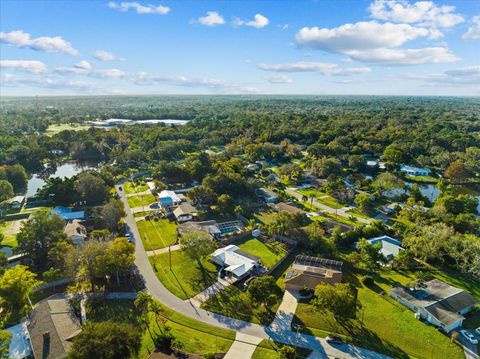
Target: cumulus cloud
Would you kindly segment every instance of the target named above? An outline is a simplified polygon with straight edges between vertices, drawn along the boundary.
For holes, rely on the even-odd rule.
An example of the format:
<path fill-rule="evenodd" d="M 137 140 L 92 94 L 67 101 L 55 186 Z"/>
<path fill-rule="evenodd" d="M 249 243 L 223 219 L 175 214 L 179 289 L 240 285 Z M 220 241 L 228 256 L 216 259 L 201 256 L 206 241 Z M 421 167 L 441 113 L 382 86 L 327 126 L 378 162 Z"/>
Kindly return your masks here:
<path fill-rule="evenodd" d="M 285 75 L 274 75 L 276 76 L 265 77 L 265 79 L 269 82 L 273 84 L 288 84 L 293 83 L 293 80 L 287 76 Z"/>
<path fill-rule="evenodd" d="M 473 25 L 468 28 L 467 33 L 463 34 L 462 38 L 467 41 L 472 40 L 479 40 L 480 38 L 480 16 L 474 16 L 472 19 Z"/>
<path fill-rule="evenodd" d="M 473 66 L 467 67 L 454 69 L 436 73 L 422 74 L 408 74 L 404 76 L 404 78 L 414 80 L 418 80 L 423 81 L 427 83 L 437 84 L 439 83 L 449 85 L 464 85 L 468 84 L 480 86 L 480 66 Z"/>
<path fill-rule="evenodd" d="M 312 62 L 304 61 L 299 62 L 284 64 L 259 64 L 258 68 L 266 71 L 283 72 L 316 72 L 320 74 L 328 76 L 331 75 L 341 76 L 361 74 L 371 72 L 371 69 L 367 67 L 357 67 L 343 68 L 338 65 L 333 63 Z"/>
<path fill-rule="evenodd" d="M 418 1 L 411 4 L 407 1 L 403 0 L 375 0 L 370 4 L 369 8 L 372 18 L 390 21 L 404 23 L 414 23 L 423 26 L 443 28 L 449 28 L 465 21 L 462 15 L 455 13 L 456 7 L 447 5 L 437 6 L 431 1 Z"/>
<path fill-rule="evenodd" d="M 0 60 L 0 68 L 13 69 L 24 71 L 32 73 L 45 73 L 48 71 L 47 67 L 44 63 L 40 61 L 30 60 Z"/>
<path fill-rule="evenodd" d="M 408 24 L 380 23 L 376 21 L 352 23 L 333 28 L 304 27 L 296 35 L 296 42 L 301 46 L 349 56 L 353 60 L 372 63 L 390 65 L 410 65 L 452 62 L 459 59 L 445 47 L 431 47 L 415 49 L 399 49 L 398 47 L 418 38 L 439 39 L 442 35 L 438 30 L 412 26 Z"/>
<path fill-rule="evenodd" d="M 206 15 L 202 17 L 199 17 L 196 21 L 192 21 L 198 23 L 202 25 L 209 26 L 221 25 L 225 24 L 225 21 L 222 15 L 215 11 L 207 11 Z"/>
<path fill-rule="evenodd" d="M 112 9 L 116 9 L 120 11 L 125 12 L 131 9 L 135 11 L 138 14 L 155 14 L 164 15 L 170 12 L 170 8 L 166 6 L 158 5 L 158 6 L 147 4 L 148 5 L 143 5 L 138 2 L 121 2 L 119 3 L 112 1 L 108 3 L 108 7 Z"/>
<path fill-rule="evenodd" d="M 98 50 L 94 52 L 94 57 L 98 60 L 106 62 L 107 61 L 124 61 L 125 59 L 121 57 L 119 57 L 110 52 L 102 50 Z"/>
<path fill-rule="evenodd" d="M 80 54 L 77 50 L 72 47 L 70 43 L 66 41 L 60 36 L 51 37 L 45 36 L 36 38 L 32 38 L 30 34 L 26 33 L 21 30 L 7 32 L 0 32 L 0 41 L 16 47 L 25 48 L 29 48 L 33 50 L 54 53 L 64 53 L 75 56 Z"/>
<path fill-rule="evenodd" d="M 235 19 L 233 23 L 236 26 L 248 26 L 258 28 L 256 29 L 262 28 L 268 25 L 269 23 L 269 19 L 261 14 L 256 14 L 253 20 L 247 21 L 248 20 Z"/>

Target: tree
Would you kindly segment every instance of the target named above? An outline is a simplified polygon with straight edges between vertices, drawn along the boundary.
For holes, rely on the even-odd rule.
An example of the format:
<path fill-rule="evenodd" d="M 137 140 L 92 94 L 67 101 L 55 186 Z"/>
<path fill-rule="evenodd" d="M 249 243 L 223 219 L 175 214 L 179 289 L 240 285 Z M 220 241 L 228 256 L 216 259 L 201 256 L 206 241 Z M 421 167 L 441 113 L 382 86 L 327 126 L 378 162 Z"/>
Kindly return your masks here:
<path fill-rule="evenodd" d="M 101 212 L 102 218 L 107 228 L 112 232 L 118 232 L 118 227 L 119 221 L 126 215 L 124 209 L 122 201 L 115 199 L 111 199 L 108 203 L 103 206 Z"/>
<path fill-rule="evenodd" d="M 359 251 L 361 260 L 370 271 L 378 270 L 380 267 L 380 262 L 386 262 L 385 258 L 380 251 L 381 247 L 380 242 L 375 245 L 370 244 L 366 239 L 362 238 L 358 243 L 357 248 Z"/>
<path fill-rule="evenodd" d="M 295 347 L 287 345 L 283 345 L 278 351 L 278 355 L 279 359 L 295 359 L 297 358 L 296 351 Z"/>
<path fill-rule="evenodd" d="M 128 359 L 136 355 L 140 349 L 141 341 L 141 332 L 131 325 L 124 323 L 117 323 L 110 321 L 95 323 L 90 321 L 85 325 L 79 335 L 74 339 L 72 349 L 69 355 L 69 359 L 89 359 L 93 358 L 102 359 Z"/>
<path fill-rule="evenodd" d="M 355 203 L 359 208 L 362 212 L 367 212 L 373 209 L 373 206 L 374 202 L 372 196 L 367 193 L 360 193 L 355 196 L 355 200 L 354 201 Z"/>
<path fill-rule="evenodd" d="M 82 172 L 78 177 L 75 183 L 75 190 L 79 193 L 81 201 L 85 201 L 89 204 L 98 204 L 104 202 L 108 196 L 108 190 L 103 179 L 99 176 L 93 174 L 89 172 Z"/>
<path fill-rule="evenodd" d="M 190 232 L 185 234 L 180 237 L 180 244 L 184 252 L 191 258 L 197 261 L 199 266 L 202 268 L 201 259 L 206 256 L 213 252 L 216 248 L 215 242 L 211 239 L 210 235 L 204 232 Z"/>
<path fill-rule="evenodd" d="M 279 174 L 282 178 L 286 178 L 289 183 L 296 183 L 301 177 L 303 172 L 302 168 L 298 165 L 294 163 L 289 163 L 282 165 L 279 169 Z"/>
<path fill-rule="evenodd" d="M 448 178 L 451 182 L 461 182 L 466 180 L 471 177 L 471 173 L 468 168 L 462 160 L 456 160 L 449 165 L 444 174 L 444 177 Z"/>
<path fill-rule="evenodd" d="M 220 213 L 230 213 L 233 211 L 234 207 L 234 203 L 233 199 L 230 195 L 226 194 L 223 194 L 218 197 L 217 203 L 218 209 Z"/>
<path fill-rule="evenodd" d="M 389 166 L 397 166 L 404 162 L 404 155 L 402 151 L 397 145 L 393 144 L 392 144 L 388 146 L 384 149 L 383 156 L 382 156 Z"/>
<path fill-rule="evenodd" d="M 318 311 L 328 311 L 332 313 L 334 317 L 343 319 L 350 318 L 354 318 L 358 307 L 356 291 L 349 283 L 336 283 L 332 285 L 323 282 L 315 287 L 315 296 L 313 300 L 313 306 Z"/>
<path fill-rule="evenodd" d="M 0 202 L 4 201 L 14 196 L 13 185 L 12 187 L 11 183 L 6 180 L 0 180 Z"/>
<path fill-rule="evenodd" d="M 14 165 L 12 166 L 8 166 L 0 168 L 0 180 L 7 180 L 13 187 L 14 192 L 17 193 L 22 191 L 26 189 L 28 178 L 27 173 L 22 165 Z"/>
<path fill-rule="evenodd" d="M 215 193 L 211 188 L 203 186 L 198 186 L 191 189 L 188 193 L 187 191 L 187 196 L 196 204 L 200 204 L 209 205 L 214 203 L 216 198 L 216 194 Z"/>
<path fill-rule="evenodd" d="M 134 245 L 129 242 L 126 238 L 120 237 L 122 238 L 117 238 L 112 242 L 108 243 L 105 251 L 104 260 L 109 272 L 112 274 L 114 274 L 117 280 L 117 285 L 120 286 L 120 277 L 125 276 L 131 273 L 134 266 L 135 257 L 134 255 L 135 249 Z"/>
<path fill-rule="evenodd" d="M 66 261 L 68 270 L 71 275 L 77 277 L 77 281 L 80 285 L 86 282 L 90 283 L 90 290 L 95 291 L 97 284 L 104 279 L 108 272 L 107 264 L 104 256 L 107 244 L 106 242 L 99 241 L 91 239 L 83 244 L 82 246 L 73 247 L 68 253 Z"/>
<path fill-rule="evenodd" d="M 373 187 L 374 187 L 376 191 L 380 193 L 384 191 L 388 191 L 404 187 L 404 182 L 393 174 L 388 172 L 383 172 L 378 175 L 373 183 Z"/>
<path fill-rule="evenodd" d="M 55 177 L 47 179 L 45 184 L 36 193 L 42 198 L 52 199 L 55 203 L 63 205 L 69 205 L 79 200 L 79 195 L 75 188 L 75 182 L 78 177 L 74 176 L 70 178 L 65 178 Z"/>
<path fill-rule="evenodd" d="M 29 297 L 35 288 L 42 284 L 42 282 L 37 280 L 36 274 L 28 270 L 28 267 L 22 265 L 18 265 L 14 267 L 7 269 L 0 278 L 0 303 L 4 304 L 11 310 L 21 310 L 27 303 Z"/>
<path fill-rule="evenodd" d="M 328 158 L 324 158 L 317 160 L 313 161 L 311 167 L 313 173 L 317 176 L 321 178 L 336 178 L 341 174 L 342 170 L 341 162 L 337 159 L 332 157 Z"/>
<path fill-rule="evenodd" d="M 275 279 L 271 276 L 264 276 L 253 279 L 248 286 L 247 292 L 254 302 L 261 305 L 267 306 L 271 301 L 278 289 L 276 285 Z"/>
<path fill-rule="evenodd" d="M 8 359 L 10 358 L 9 353 L 9 347 L 11 342 L 12 336 L 12 334 L 8 331 L 4 330 L 0 330 L 0 359 Z"/>
<path fill-rule="evenodd" d="M 61 241 L 67 241 L 66 236 L 63 231 L 65 226 L 64 223 L 59 216 L 45 211 L 39 211 L 32 214 L 28 221 L 25 221 L 20 231 L 17 235 L 17 241 L 18 243 L 17 252 L 23 253 L 27 253 L 32 260 L 34 265 L 40 269 L 44 269 L 48 263 L 48 257 L 49 251 L 53 248 L 55 244 Z"/>

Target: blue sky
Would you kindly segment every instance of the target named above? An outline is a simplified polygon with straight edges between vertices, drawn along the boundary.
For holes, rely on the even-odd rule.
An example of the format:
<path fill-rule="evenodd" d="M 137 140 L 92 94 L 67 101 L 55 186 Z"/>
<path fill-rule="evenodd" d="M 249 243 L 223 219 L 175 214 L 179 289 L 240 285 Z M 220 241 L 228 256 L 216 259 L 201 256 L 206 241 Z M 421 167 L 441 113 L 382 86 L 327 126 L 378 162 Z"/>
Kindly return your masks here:
<path fill-rule="evenodd" d="M 274 1 L 159 1 L 150 0 L 128 1 L 43 1 L 1 0 L 0 6 L 0 95 L 132 94 L 315 94 L 430 95 L 480 95 L 480 0 L 421 2 L 403 0 L 339 1 L 320 0 Z"/>

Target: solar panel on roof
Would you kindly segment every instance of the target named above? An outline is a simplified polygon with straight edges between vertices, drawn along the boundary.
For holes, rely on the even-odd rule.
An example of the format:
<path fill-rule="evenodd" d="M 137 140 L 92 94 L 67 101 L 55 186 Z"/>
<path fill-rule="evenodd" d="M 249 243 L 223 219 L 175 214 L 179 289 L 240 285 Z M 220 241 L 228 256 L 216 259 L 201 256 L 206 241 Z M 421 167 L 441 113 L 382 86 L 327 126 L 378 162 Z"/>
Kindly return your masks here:
<path fill-rule="evenodd" d="M 297 255 L 295 262 L 302 265 L 310 266 L 315 267 L 338 268 L 338 269 L 342 267 L 343 266 L 343 262 L 334 260 L 316 257 L 300 255 Z"/>

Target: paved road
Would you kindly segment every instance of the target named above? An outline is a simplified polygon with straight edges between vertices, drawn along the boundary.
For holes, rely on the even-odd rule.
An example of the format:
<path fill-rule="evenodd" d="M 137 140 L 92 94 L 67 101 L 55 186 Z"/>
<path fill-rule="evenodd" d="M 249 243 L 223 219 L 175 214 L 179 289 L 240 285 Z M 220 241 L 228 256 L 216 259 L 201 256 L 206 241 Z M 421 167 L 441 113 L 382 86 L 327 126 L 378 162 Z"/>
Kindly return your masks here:
<path fill-rule="evenodd" d="M 320 357 L 353 358 L 370 358 L 374 359 L 387 358 L 386 356 L 364 349 L 356 347 L 352 345 L 330 346 L 324 339 L 304 334 L 298 334 L 292 331 L 289 324 L 281 325 L 277 322 L 275 327 L 269 326 L 264 326 L 232 318 L 206 311 L 193 305 L 191 302 L 183 300 L 177 297 L 165 288 L 161 282 L 156 276 L 150 263 L 139 234 L 135 219 L 132 214 L 123 191 L 119 191 L 118 186 L 116 186 L 117 192 L 124 203 L 127 215 L 125 221 L 129 227 L 135 243 L 135 262 L 145 281 L 146 288 L 151 295 L 169 308 L 186 316 L 214 326 L 236 331 L 236 332 L 264 339 L 270 338 L 275 341 L 290 345 L 294 345 L 310 349 L 316 352 Z"/>
<path fill-rule="evenodd" d="M 325 205 L 313 199 L 312 203 L 323 211 L 331 214 L 335 214 L 347 218 L 353 215 L 347 211 L 355 207 L 344 207 L 339 209 L 335 209 L 331 207 Z M 299 193 L 293 188 L 286 188 L 286 192 L 290 195 L 295 197 L 302 202 L 303 195 Z M 373 220 L 355 216 L 354 216 L 358 221 L 366 224 L 370 224 Z"/>

